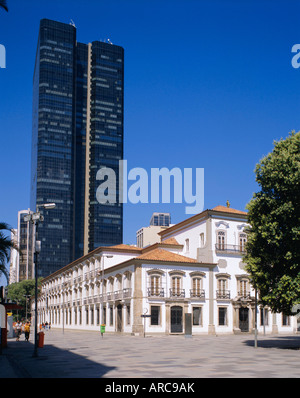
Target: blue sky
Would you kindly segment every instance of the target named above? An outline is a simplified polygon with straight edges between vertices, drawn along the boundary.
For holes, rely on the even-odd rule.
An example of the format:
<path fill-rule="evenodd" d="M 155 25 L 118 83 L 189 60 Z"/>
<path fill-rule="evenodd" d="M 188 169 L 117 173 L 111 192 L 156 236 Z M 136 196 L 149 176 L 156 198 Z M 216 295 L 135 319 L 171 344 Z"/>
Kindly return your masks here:
<path fill-rule="evenodd" d="M 77 41 L 86 42 L 108 39 L 125 48 L 125 115 L 124 119 L 125 153 L 129 168 L 142 167 L 150 173 L 150 169 L 156 167 L 204 168 L 205 178 L 204 209 L 231 201 L 231 207 L 243 210 L 257 189 L 254 172 L 255 164 L 273 148 L 273 140 L 287 137 L 291 130 L 300 131 L 300 69 L 294 69 L 291 64 L 293 44 L 300 43 L 300 1 L 248 0 L 113 0 L 107 1 L 97 0 L 31 0 L 26 2 L 19 0 L 7 0 L 10 12 L 0 11 L 0 43 L 6 47 L 6 69 L 0 69 L 0 99 L 1 121 L 0 125 L 1 171 L 0 220 L 16 227 L 18 210 L 29 208 L 30 184 L 32 90 L 32 80 L 40 18 L 48 18 L 67 23 L 72 19 L 77 26 Z M 124 208 L 124 243 L 135 243 L 135 231 L 141 227 L 148 225 L 153 211 L 170 211 L 174 224 L 188 217 L 185 213 L 185 204 L 169 204 L 127 204 Z"/>

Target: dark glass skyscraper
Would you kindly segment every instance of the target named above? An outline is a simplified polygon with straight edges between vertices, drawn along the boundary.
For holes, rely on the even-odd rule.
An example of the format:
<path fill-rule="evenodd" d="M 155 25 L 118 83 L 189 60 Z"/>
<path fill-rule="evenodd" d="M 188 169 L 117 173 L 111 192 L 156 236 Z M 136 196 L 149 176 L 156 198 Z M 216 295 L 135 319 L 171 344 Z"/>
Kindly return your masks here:
<path fill-rule="evenodd" d="M 123 217 L 122 203 L 100 205 L 96 198 L 96 190 L 99 183 L 96 179 L 96 173 L 102 167 L 109 167 L 115 170 L 117 177 L 119 160 L 123 158 L 123 102 L 124 80 L 124 51 L 122 47 L 98 41 L 86 44 L 76 42 L 76 26 L 44 19 L 40 23 L 40 27 L 33 82 L 33 126 L 32 149 L 31 206 L 34 211 L 37 204 L 56 202 L 56 209 L 43 211 L 44 221 L 38 225 L 38 238 L 43 243 L 39 259 L 39 275 L 46 276 L 97 247 L 122 243 Z"/>

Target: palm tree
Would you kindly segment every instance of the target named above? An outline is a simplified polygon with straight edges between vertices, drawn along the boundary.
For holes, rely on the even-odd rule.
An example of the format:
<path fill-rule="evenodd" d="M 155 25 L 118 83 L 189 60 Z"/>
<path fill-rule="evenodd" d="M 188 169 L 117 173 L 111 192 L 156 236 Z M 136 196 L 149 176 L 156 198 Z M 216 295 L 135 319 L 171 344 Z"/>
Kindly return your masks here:
<path fill-rule="evenodd" d="M 8 13 L 8 9 L 7 5 L 6 0 L 0 0 L 0 8 L 2 8 L 6 10 Z"/>
<path fill-rule="evenodd" d="M 6 268 L 6 262 L 8 262 L 10 258 L 11 249 L 15 249 L 19 251 L 18 247 L 16 245 L 11 239 L 10 237 L 6 236 L 5 235 L 3 231 L 6 230 L 13 232 L 12 228 L 9 227 L 8 224 L 4 223 L 5 222 L 0 222 L 0 276 L 3 272 L 8 282 L 8 272 Z"/>

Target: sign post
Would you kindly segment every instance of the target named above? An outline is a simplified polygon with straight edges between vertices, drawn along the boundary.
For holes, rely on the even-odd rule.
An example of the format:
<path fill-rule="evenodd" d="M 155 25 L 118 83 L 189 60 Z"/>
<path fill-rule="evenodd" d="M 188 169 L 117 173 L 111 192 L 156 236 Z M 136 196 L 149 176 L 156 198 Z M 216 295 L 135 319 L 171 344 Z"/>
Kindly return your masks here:
<path fill-rule="evenodd" d="M 151 315 L 146 315 L 148 311 L 147 308 L 145 312 L 145 313 L 140 316 L 143 318 L 144 318 L 144 339 L 145 337 L 146 322 L 146 318 L 151 318 Z"/>

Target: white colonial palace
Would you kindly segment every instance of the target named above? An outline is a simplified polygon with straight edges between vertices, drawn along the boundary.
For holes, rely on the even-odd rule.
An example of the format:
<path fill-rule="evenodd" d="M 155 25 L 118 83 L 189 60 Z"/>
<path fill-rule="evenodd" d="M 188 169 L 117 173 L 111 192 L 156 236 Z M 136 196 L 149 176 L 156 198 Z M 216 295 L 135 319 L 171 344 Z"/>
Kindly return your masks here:
<path fill-rule="evenodd" d="M 257 324 L 259 333 L 294 333 L 297 329 L 296 318 L 273 313 L 267 308 L 255 307 L 255 293 L 251 285 L 242 260 L 246 239 L 247 213 L 223 206 L 218 206 L 210 210 L 207 210 L 160 232 L 161 242 L 142 248 L 123 244 L 111 247 L 100 247 L 45 278 L 42 283 L 42 289 L 38 303 L 39 322 L 51 322 L 52 327 L 80 329 L 99 330 L 101 324 L 106 324 L 106 332 L 120 332 L 139 335 L 160 333 L 161 334 L 182 333 L 203 334 L 252 332 L 255 324 L 255 308 L 257 308 Z"/>

